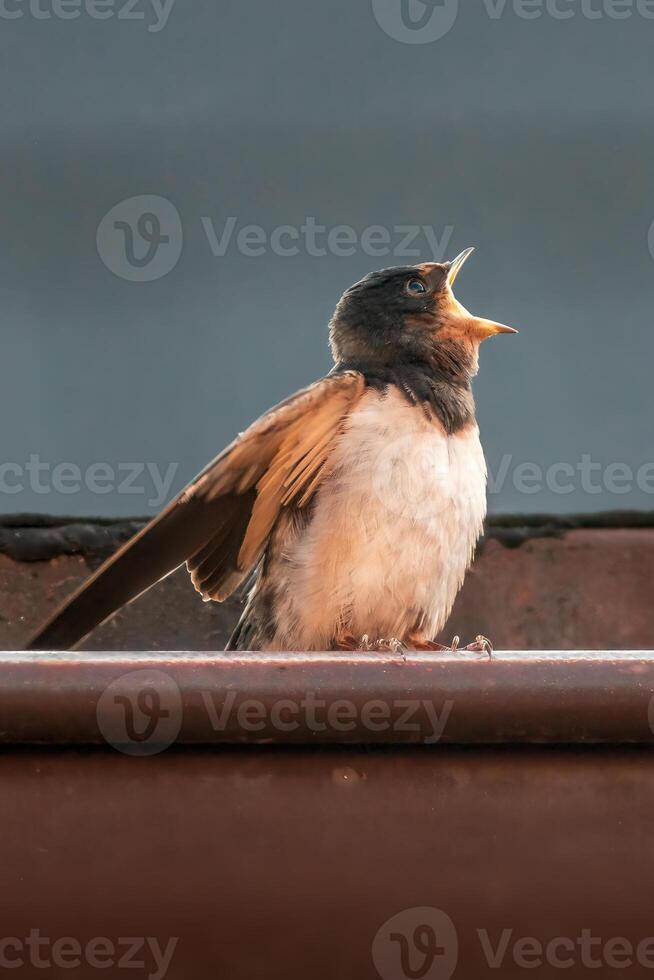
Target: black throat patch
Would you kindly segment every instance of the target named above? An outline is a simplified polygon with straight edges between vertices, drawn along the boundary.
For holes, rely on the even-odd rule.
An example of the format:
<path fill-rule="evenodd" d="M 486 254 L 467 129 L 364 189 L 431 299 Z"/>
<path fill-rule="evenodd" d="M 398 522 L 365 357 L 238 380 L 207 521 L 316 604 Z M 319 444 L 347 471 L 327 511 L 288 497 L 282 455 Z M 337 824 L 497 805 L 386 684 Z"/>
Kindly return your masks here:
<path fill-rule="evenodd" d="M 410 404 L 423 409 L 428 416 L 435 416 L 440 422 L 448 435 L 455 434 L 468 426 L 475 419 L 475 405 L 469 379 L 455 378 L 435 366 L 422 363 L 399 363 L 395 365 L 348 363 L 340 362 L 333 368 L 332 374 L 352 369 L 363 375 L 367 387 L 383 392 L 393 385 Z"/>

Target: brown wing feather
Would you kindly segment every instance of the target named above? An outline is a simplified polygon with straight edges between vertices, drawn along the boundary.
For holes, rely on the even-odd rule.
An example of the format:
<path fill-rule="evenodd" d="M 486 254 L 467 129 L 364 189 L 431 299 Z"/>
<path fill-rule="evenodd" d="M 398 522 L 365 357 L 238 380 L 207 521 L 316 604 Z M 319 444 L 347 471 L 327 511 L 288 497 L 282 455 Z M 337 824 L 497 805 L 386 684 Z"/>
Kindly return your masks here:
<path fill-rule="evenodd" d="M 295 503 L 303 507 L 309 499 L 305 491 L 308 485 L 316 486 L 328 463 L 330 446 L 343 420 L 363 390 L 363 378 L 353 371 L 330 377 L 306 390 L 301 397 L 302 405 L 294 402 L 283 405 L 277 420 L 262 418 L 260 432 L 247 431 L 248 440 L 235 444 L 229 459 L 230 470 L 237 468 L 247 475 L 246 488 L 256 487 L 250 519 L 231 554 L 232 561 L 224 565 L 224 551 L 219 549 L 214 558 L 224 566 L 224 572 L 218 575 L 205 554 L 202 563 L 202 584 L 195 568 L 195 559 L 188 563 L 196 589 L 206 598 L 224 601 L 250 572 L 263 552 L 267 540 L 282 507 Z M 224 493 L 225 474 L 208 472 L 198 487 L 196 493 L 210 501 L 214 500 L 218 489 Z M 238 485 L 245 489 L 243 477 Z"/>
<path fill-rule="evenodd" d="M 218 456 L 166 509 L 104 564 L 33 637 L 25 649 L 67 649 L 76 644 L 114 612 L 187 560 L 195 587 L 207 598 L 225 599 L 249 573 L 262 552 L 281 507 L 291 503 L 306 504 L 328 464 L 330 445 L 342 422 L 364 389 L 363 377 L 357 372 L 350 371 L 328 376 L 267 412 Z"/>

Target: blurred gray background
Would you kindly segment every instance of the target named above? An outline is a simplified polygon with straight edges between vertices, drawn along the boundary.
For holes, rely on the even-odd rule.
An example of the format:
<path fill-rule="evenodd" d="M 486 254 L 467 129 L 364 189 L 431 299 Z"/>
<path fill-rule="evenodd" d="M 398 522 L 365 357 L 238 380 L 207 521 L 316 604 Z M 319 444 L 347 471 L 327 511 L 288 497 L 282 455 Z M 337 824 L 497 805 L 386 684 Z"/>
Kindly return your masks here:
<path fill-rule="evenodd" d="M 427 226 L 451 257 L 469 244 L 479 248 L 457 283 L 457 295 L 471 310 L 519 327 L 521 335 L 485 344 L 474 391 L 491 473 L 491 511 L 587 511 L 654 507 L 651 371 L 654 294 L 654 187 L 653 66 L 654 4 L 571 0 L 516 9 L 512 2 L 407 4 L 403 23 L 397 0 L 288 0 L 175 0 L 165 23 L 160 3 L 104 0 L 94 8 L 56 0 L 5 0 L 0 14 L 2 282 L 0 512 L 106 515 L 151 514 L 263 409 L 330 369 L 325 325 L 342 290 L 373 268 L 436 258 L 424 232 L 415 235 L 416 257 L 370 255 L 361 243 L 371 225 L 385 228 L 393 250 L 403 237 L 397 226 Z M 246 225 L 260 226 L 268 236 L 281 225 L 300 229 L 308 216 L 324 227 L 351 226 L 358 240 L 350 249 L 331 243 L 320 256 L 300 238 L 295 255 L 281 255 L 276 245 L 238 247 L 237 234 Z M 445 36 L 424 42 L 416 23 L 448 15 L 454 20 Z M 213 255 L 207 227 L 219 238 L 230 216 L 237 224 L 223 255 Z"/>

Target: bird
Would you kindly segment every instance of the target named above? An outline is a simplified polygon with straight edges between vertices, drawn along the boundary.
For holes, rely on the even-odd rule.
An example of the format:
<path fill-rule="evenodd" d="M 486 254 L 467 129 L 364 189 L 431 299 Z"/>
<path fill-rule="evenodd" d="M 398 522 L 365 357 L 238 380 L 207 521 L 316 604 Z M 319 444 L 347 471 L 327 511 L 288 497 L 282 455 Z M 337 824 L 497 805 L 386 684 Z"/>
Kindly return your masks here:
<path fill-rule="evenodd" d="M 480 343 L 493 336 L 518 332 L 513 328 L 472 314 L 456 299 L 452 286 L 474 249 L 468 248 L 453 260 L 387 268 L 370 273 L 343 292 L 329 323 L 329 337 L 334 366 L 326 376 L 281 402 L 248 427 L 152 520 L 99 568 L 28 641 L 28 650 L 66 650 L 78 645 L 98 625 L 184 563 L 195 588 L 205 601 L 224 601 L 237 590 L 247 590 L 241 617 L 225 649 L 230 651 L 274 651 L 455 650 L 437 643 L 475 552 L 486 515 L 486 465 L 475 414 L 472 379 L 478 372 Z M 490 652 L 490 642 L 480 636 L 464 649 Z"/>

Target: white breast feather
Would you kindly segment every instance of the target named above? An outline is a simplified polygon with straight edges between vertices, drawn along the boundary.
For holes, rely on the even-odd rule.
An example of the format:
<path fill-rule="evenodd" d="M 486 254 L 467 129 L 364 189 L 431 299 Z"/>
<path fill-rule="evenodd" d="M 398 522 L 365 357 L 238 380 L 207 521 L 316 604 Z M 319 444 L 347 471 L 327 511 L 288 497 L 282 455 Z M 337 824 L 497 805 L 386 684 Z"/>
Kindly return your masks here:
<path fill-rule="evenodd" d="M 423 634 L 433 639 L 449 615 L 483 525 L 486 509 L 486 468 L 476 423 L 449 437 L 438 422 L 431 420 L 392 389 L 386 396 L 370 390 L 360 402 L 335 446 L 332 473 L 318 492 L 312 522 L 288 555 L 286 598 L 278 607 L 278 645 L 287 649 L 325 649 L 336 632 L 343 631 L 359 637 L 367 633 L 372 639 L 405 638 L 421 617 Z"/>

